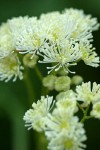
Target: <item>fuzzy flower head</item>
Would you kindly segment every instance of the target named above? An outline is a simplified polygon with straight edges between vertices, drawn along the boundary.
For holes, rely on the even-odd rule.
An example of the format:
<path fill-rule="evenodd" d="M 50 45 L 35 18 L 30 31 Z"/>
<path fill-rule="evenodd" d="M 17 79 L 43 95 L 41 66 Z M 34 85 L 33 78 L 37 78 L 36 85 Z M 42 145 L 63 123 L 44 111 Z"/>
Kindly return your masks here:
<path fill-rule="evenodd" d="M 85 42 L 81 43 L 80 44 L 80 50 L 82 54 L 81 60 L 82 59 L 83 60 L 85 64 L 93 67 L 98 67 L 100 62 L 100 58 L 98 57 L 96 51 L 95 53 L 95 48 L 93 48 L 92 44 L 91 44 L 88 42 L 83 43 Z"/>
<path fill-rule="evenodd" d="M 8 20 L 7 22 L 9 26 L 11 34 L 12 34 L 14 43 L 16 43 L 16 41 L 19 35 L 23 29 L 23 28 L 25 25 L 25 23 L 26 25 L 29 19 L 29 17 L 27 16 L 23 17 L 21 16 L 19 17 L 13 17 L 13 18 Z"/>
<path fill-rule="evenodd" d="M 93 67 L 98 67 L 99 65 L 99 58 L 96 53 L 95 50 L 90 43 L 93 39 L 92 32 L 98 29 L 99 25 L 96 18 L 92 18 L 91 15 L 85 15 L 83 11 L 82 10 L 72 9 L 67 9 L 61 13 L 59 12 L 53 12 L 45 14 L 42 14 L 39 18 L 35 17 L 27 17 L 29 16 L 13 18 L 7 21 L 7 23 L 9 27 L 10 32 L 9 35 L 7 30 L 6 36 L 2 37 L 0 41 L 0 57 L 6 56 L 9 50 L 10 51 L 14 51 L 16 50 L 20 53 L 24 54 L 28 53 L 32 55 L 31 59 L 36 53 L 44 58 L 38 62 L 45 63 L 53 63 L 54 65 L 55 66 L 49 67 L 46 68 L 49 69 L 48 73 L 49 73 L 53 70 L 57 71 L 61 68 L 63 68 L 65 72 L 69 72 L 73 73 L 75 72 L 70 71 L 69 67 L 72 66 L 77 65 L 78 60 L 82 60 L 86 63 L 85 64 L 89 65 Z M 8 48 L 8 51 L 6 50 L 7 51 L 3 50 Z"/>
<path fill-rule="evenodd" d="M 22 27 L 22 31 L 18 30 L 21 31 L 17 33 L 19 33 L 17 38 L 15 42 L 16 48 L 19 52 L 20 50 L 20 53 L 24 54 L 25 53 L 36 54 L 36 53 L 44 42 L 45 41 L 44 32 L 41 28 L 40 24 L 37 22 L 39 22 L 36 17 L 31 17 L 29 18 L 28 19 L 26 23 L 25 21 L 25 23 Z"/>
<path fill-rule="evenodd" d="M 41 26 L 45 32 L 48 40 L 53 41 L 60 40 L 66 37 L 68 39 L 73 39 L 77 41 L 82 41 L 87 40 L 92 41 L 93 36 L 92 35 L 92 31 L 98 30 L 99 26 L 98 22 L 96 18 L 92 18 L 91 15 L 85 15 L 83 11 L 82 10 L 72 9 L 67 9 L 61 13 L 56 11 L 57 12 L 46 13 L 48 14 L 42 14 L 40 17 Z"/>
<path fill-rule="evenodd" d="M 74 102 L 72 104 L 66 100 L 66 103 L 63 99 L 62 103 L 61 101 L 58 101 L 58 104 L 56 105 L 57 107 L 53 110 L 52 114 L 48 114 L 48 116 L 46 120 L 46 122 L 48 133 L 50 130 L 51 134 L 54 130 L 54 132 L 59 133 L 63 130 L 65 130 L 65 132 L 72 130 L 74 130 L 74 128 L 78 121 L 78 117 L 74 116 L 75 111 L 73 110 L 75 110 L 76 106 Z M 65 105 L 63 104 L 65 103 Z M 73 107 L 74 109 L 72 109 Z"/>
<path fill-rule="evenodd" d="M 59 41 L 60 40 L 66 37 L 68 39 L 69 39 L 73 31 L 74 30 L 78 29 L 76 27 L 76 21 L 75 19 L 71 19 L 70 16 L 69 16 L 66 14 L 62 14 L 59 12 L 50 12 L 52 13 L 43 14 L 40 16 L 40 20 L 41 26 L 43 29 L 45 33 L 46 37 L 46 39 L 53 42 L 57 40 Z"/>
<path fill-rule="evenodd" d="M 12 53 L 15 49 L 14 47 L 13 38 L 12 40 L 13 36 L 12 38 L 11 34 L 8 23 L 3 23 L 0 28 L 0 59 L 5 57 Z"/>
<path fill-rule="evenodd" d="M 48 117 L 46 121 L 47 126 L 45 132 L 45 134 L 48 140 L 49 140 L 48 149 L 51 150 L 63 150 L 61 149 L 70 150 L 74 150 L 79 149 L 77 150 L 82 150 L 86 147 L 83 143 L 86 139 L 85 131 L 82 124 L 78 122 L 78 118 L 73 115 L 75 113 L 73 110 L 73 113 L 71 112 L 74 106 L 75 109 L 76 105 L 74 100 L 74 102 L 71 101 L 71 102 L 66 99 L 67 100 L 62 100 L 58 101 L 56 106 L 57 106 L 53 111 L 53 113 L 48 115 Z"/>
<path fill-rule="evenodd" d="M 17 77 L 19 77 L 19 79 L 23 79 L 23 77 L 22 73 L 23 67 L 22 67 L 18 58 L 15 54 L 10 55 L 8 58 L 8 56 L 4 58 L 0 59 L 0 80 L 3 81 L 3 79 L 6 83 L 7 82 L 13 78 L 13 81 L 16 81 Z"/>
<path fill-rule="evenodd" d="M 91 112 L 91 116 L 96 117 L 94 118 L 100 119 L 100 101 L 98 101 L 98 102 L 93 104 L 93 107 Z"/>
<path fill-rule="evenodd" d="M 76 99 L 74 98 L 71 99 L 65 96 L 65 97 L 60 98 L 59 102 L 58 100 L 56 104 L 58 108 L 64 109 L 69 112 L 69 110 L 71 114 L 75 114 L 73 113 L 77 112 L 78 108 L 77 107 Z"/>
<path fill-rule="evenodd" d="M 54 104 L 53 97 L 51 97 L 47 96 L 46 98 L 43 96 L 41 96 L 41 100 L 38 100 L 37 103 L 33 103 L 32 105 L 32 109 L 29 109 L 25 114 L 24 118 L 23 118 L 26 124 L 25 126 L 29 128 L 27 129 L 31 129 L 32 128 L 40 132 L 44 130 L 45 129 L 46 119 L 49 112 L 52 108 Z"/>
<path fill-rule="evenodd" d="M 49 115 L 46 121 L 47 126 L 45 132 L 45 134 L 48 140 L 51 140 L 53 138 L 53 134 L 55 138 L 55 134 L 56 136 L 63 131 L 64 131 L 67 135 L 69 131 L 71 132 L 72 130 L 72 133 L 75 129 L 75 125 L 76 127 L 77 121 L 78 119 L 70 115 L 70 117 L 67 116 L 69 115 L 64 115 L 64 113 L 61 114 L 63 115 L 59 114 L 59 112 L 57 109 L 58 115 L 56 113 L 55 117 L 54 115 L 51 116 Z"/>
<path fill-rule="evenodd" d="M 86 106 L 91 103 L 95 103 L 95 102 L 100 100 L 100 84 L 96 84 L 95 81 L 91 87 L 91 83 L 90 82 L 84 83 L 83 81 L 82 85 L 77 86 L 76 88 L 77 98 L 78 100 L 83 102 L 85 105 Z"/>
<path fill-rule="evenodd" d="M 55 63 L 55 65 L 51 67 L 47 67 L 50 71 L 47 72 L 49 73 L 53 70 L 57 71 L 61 68 L 65 68 L 63 69 L 67 72 L 71 72 L 72 73 L 73 72 L 69 70 L 69 67 L 73 65 L 76 65 L 79 60 L 83 60 L 87 66 L 88 65 L 89 65 L 93 67 L 98 67 L 100 61 L 95 50 L 90 42 L 91 42 L 93 37 L 92 35 L 92 31 L 94 31 L 98 29 L 99 27 L 99 25 L 96 18 L 92 18 L 91 15 L 85 15 L 83 11 L 75 9 L 66 9 L 63 13 L 55 12 L 50 13 L 41 15 L 40 20 L 41 21 L 43 21 L 43 26 L 45 26 L 44 31 L 47 38 L 46 39 L 42 46 L 39 50 L 38 54 L 42 56 L 43 58 L 43 60 L 38 62 L 45 63 Z"/>
<path fill-rule="evenodd" d="M 13 42 L 16 50 L 21 53 L 24 54 L 28 53 L 33 54 L 35 54 L 38 49 L 41 45 L 43 40 L 42 35 L 43 35 L 39 29 L 40 27 L 38 23 L 37 17 L 30 17 L 27 16 L 23 17 L 19 17 L 13 18 L 9 20 L 8 21 L 9 26 L 11 33 L 11 34 L 13 38 Z"/>
<path fill-rule="evenodd" d="M 80 126 L 79 124 L 73 132 L 69 131 L 68 132 L 67 134 L 64 130 L 58 134 L 52 133 L 52 138 L 50 140 L 48 147 L 49 150 L 63 150 L 61 149 L 68 150 L 84 150 L 86 147 L 87 146 L 83 143 L 86 139 L 85 131 L 82 126 L 80 123 Z M 48 138 L 48 133 L 46 133 L 46 134 Z"/>
<path fill-rule="evenodd" d="M 61 68 L 63 67 L 66 73 L 67 72 L 75 73 L 71 71 L 70 72 L 69 67 L 72 66 L 76 65 L 78 60 L 79 60 L 81 56 L 81 52 L 79 50 L 79 46 L 78 44 L 73 42 L 74 41 L 69 41 L 65 39 L 65 40 L 55 43 L 57 44 L 53 43 L 50 44 L 46 43 L 45 44 L 41 49 L 40 52 L 42 53 L 38 53 L 43 57 L 43 60 L 38 62 L 43 63 L 55 63 L 57 64 L 52 67 L 47 67 L 47 69 L 51 70 L 47 72 L 49 73 L 53 70 L 57 71 Z"/>
<path fill-rule="evenodd" d="M 89 40 L 89 41 L 93 41 L 92 37 L 93 39 L 92 33 L 93 31 L 98 30 L 99 26 L 100 26 L 97 20 L 97 18 L 92 18 L 92 16 L 90 15 L 86 15 L 83 10 L 81 10 L 70 8 L 72 9 L 64 9 L 66 10 L 62 13 L 65 14 L 68 16 L 70 16 L 70 20 L 72 19 L 77 20 L 75 24 L 76 27 L 73 31 L 71 35 L 71 38 L 76 39 L 79 41 L 84 41 L 82 42 Z"/>

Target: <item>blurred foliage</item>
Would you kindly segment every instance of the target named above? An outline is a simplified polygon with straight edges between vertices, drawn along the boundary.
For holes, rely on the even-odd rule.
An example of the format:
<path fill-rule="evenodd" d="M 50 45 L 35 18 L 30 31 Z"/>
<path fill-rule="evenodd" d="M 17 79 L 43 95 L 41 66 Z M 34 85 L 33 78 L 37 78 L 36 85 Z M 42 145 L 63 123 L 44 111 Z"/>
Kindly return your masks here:
<path fill-rule="evenodd" d="M 31 84 L 34 85 L 35 95 L 31 98 L 31 102 L 28 102 L 28 98 L 27 89 L 24 82 L 22 81 L 17 80 L 16 84 L 11 82 L 7 83 L 0 82 L 0 149 L 3 150 L 37 150 L 36 144 L 38 143 L 37 138 L 38 138 L 36 133 L 32 131 L 27 131 L 24 127 L 23 116 L 25 112 L 30 106 L 34 97 L 35 100 L 39 98 L 41 94 L 41 84 L 34 71 L 33 69 L 29 72 L 31 80 Z M 42 13 L 46 13 L 46 12 L 58 10 L 60 11 L 71 7 L 75 8 L 82 9 L 87 13 L 91 14 L 94 16 L 98 17 L 99 23 L 100 21 L 100 0 L 0 0 L 0 23 L 6 21 L 6 20 L 15 16 L 23 16 L 27 15 L 32 16 L 38 16 Z M 87 145 L 88 145 L 87 150 L 100 150 L 100 145 L 99 141 L 100 137 L 100 122 L 96 120 L 90 120 L 88 123 L 87 121 L 85 125 L 87 132 L 88 138 Z M 95 81 L 100 84 L 100 70 L 99 68 L 97 69 L 83 65 L 81 62 L 76 68 L 76 73 L 84 77 L 84 81 L 89 81 L 87 80 Z M 97 48 L 97 52 L 100 56 L 99 46 L 100 32 L 100 30 L 95 33 L 94 34 L 94 44 Z M 45 69 L 43 70 L 41 66 L 42 65 L 39 66 L 43 74 L 46 75 Z M 41 144 L 39 148 L 39 150 L 45 150 L 45 148 L 42 149 Z"/>

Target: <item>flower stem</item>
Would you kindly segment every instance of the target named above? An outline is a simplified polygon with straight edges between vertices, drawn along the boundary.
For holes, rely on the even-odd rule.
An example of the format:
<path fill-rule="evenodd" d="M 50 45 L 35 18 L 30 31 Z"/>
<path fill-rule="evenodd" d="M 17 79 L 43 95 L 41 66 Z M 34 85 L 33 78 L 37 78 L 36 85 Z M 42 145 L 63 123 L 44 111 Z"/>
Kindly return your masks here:
<path fill-rule="evenodd" d="M 40 81 L 42 81 L 43 77 L 40 71 L 36 65 L 34 68 L 38 77 L 39 77 Z"/>
<path fill-rule="evenodd" d="M 85 111 L 84 109 L 77 101 L 77 104 L 80 109 L 83 113 L 84 115 Z"/>
<path fill-rule="evenodd" d="M 80 122 L 82 123 L 86 122 L 84 121 L 93 117 L 92 116 L 88 116 L 88 114 L 87 116 L 90 106 L 89 104 L 87 107 L 83 112 L 84 116 L 83 114 L 83 117 Z"/>
<path fill-rule="evenodd" d="M 35 92 L 34 87 L 30 78 L 29 71 L 26 67 L 26 70 L 24 74 L 24 81 L 28 95 L 29 103 L 30 107 L 32 105 L 33 101 L 34 100 L 36 96 Z"/>

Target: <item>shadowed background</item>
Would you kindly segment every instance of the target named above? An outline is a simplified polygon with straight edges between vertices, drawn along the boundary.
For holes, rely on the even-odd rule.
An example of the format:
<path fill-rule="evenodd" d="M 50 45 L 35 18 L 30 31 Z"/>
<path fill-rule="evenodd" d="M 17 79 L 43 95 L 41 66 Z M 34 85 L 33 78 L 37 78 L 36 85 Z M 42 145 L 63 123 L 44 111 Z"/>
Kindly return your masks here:
<path fill-rule="evenodd" d="M 13 83 L 11 81 L 7 83 L 1 82 L 0 83 L 0 150 L 37 150 L 37 135 L 35 132 L 31 131 L 27 131 L 25 127 L 24 128 L 23 116 L 26 110 L 30 108 L 30 105 L 28 101 L 28 97 L 27 90 L 24 85 L 25 83 L 22 81 L 17 80 L 17 82 Z M 100 23 L 100 0 L 0 0 L 0 23 L 5 21 L 13 17 L 29 15 L 30 16 L 38 16 L 42 13 L 44 13 L 57 10 L 60 11 L 71 7 L 75 8 L 82 9 L 88 14 L 92 14 L 93 16 L 98 18 L 98 19 Z M 88 139 L 87 144 L 87 149 L 85 150 L 100 150 L 100 122 L 97 120 L 90 120 L 85 123 L 85 127 L 87 132 Z M 83 76 L 85 82 L 90 80 L 91 82 L 95 81 L 100 84 L 100 68 L 96 69 L 85 65 L 83 63 L 79 63 L 75 68 L 76 69 L 76 73 Z M 30 75 L 32 79 L 33 84 L 35 85 L 35 99 L 36 99 L 40 98 L 41 88 L 41 84 L 34 71 L 35 70 L 31 70 Z M 97 52 L 100 56 L 99 44 L 100 34 L 100 30 L 94 33 L 94 46 L 97 48 Z M 42 69 L 41 68 L 42 73 L 46 75 L 46 72 Z M 40 147 L 40 150 L 45 150 L 44 148 Z"/>

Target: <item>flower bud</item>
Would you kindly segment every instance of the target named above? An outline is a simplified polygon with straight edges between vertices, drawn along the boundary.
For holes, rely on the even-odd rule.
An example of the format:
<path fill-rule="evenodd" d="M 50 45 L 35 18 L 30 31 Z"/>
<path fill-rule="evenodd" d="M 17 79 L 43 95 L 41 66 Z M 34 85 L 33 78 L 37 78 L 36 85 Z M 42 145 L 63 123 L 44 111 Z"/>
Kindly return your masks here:
<path fill-rule="evenodd" d="M 70 85 L 71 81 L 69 77 L 67 76 L 60 76 L 62 77 L 58 77 L 55 82 L 55 90 L 58 91 L 65 91 L 70 89 Z"/>
<path fill-rule="evenodd" d="M 30 54 L 26 54 L 23 59 L 23 63 L 26 67 L 33 68 L 34 68 L 34 67 L 37 63 L 38 57 L 39 56 L 35 55 L 31 58 L 32 55 Z"/>
<path fill-rule="evenodd" d="M 57 77 L 53 75 L 49 75 L 43 78 L 43 86 L 47 87 L 49 90 L 53 90 L 54 88 L 55 81 Z"/>
<path fill-rule="evenodd" d="M 77 75 L 76 75 L 72 77 L 71 82 L 73 84 L 78 85 L 82 83 L 83 82 L 83 78 L 81 76 Z"/>

